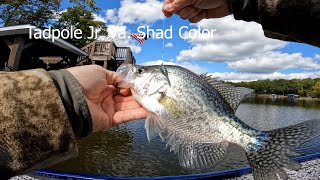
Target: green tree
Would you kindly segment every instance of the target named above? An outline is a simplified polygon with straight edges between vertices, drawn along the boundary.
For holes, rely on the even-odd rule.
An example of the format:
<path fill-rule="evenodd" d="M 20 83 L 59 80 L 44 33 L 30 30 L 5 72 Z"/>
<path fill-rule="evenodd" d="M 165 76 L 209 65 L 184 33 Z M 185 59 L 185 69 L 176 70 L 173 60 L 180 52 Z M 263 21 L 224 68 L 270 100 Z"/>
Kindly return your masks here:
<path fill-rule="evenodd" d="M 320 95 L 320 81 L 317 81 L 315 85 L 313 87 L 314 93 L 318 98 Z"/>
<path fill-rule="evenodd" d="M 95 40 L 96 39 L 89 38 L 92 34 L 92 29 L 89 28 L 90 26 L 93 27 L 99 31 L 98 35 L 103 35 L 107 36 L 107 28 L 105 23 L 100 21 L 96 21 L 94 18 L 94 13 L 98 13 L 99 9 L 99 8 L 96 7 L 95 1 L 89 0 L 85 0 L 84 3 L 81 1 L 75 0 L 77 1 L 72 1 L 73 5 L 73 6 L 66 9 L 68 10 L 62 13 L 61 12 L 61 16 L 55 26 L 55 28 L 64 29 L 71 29 L 71 27 L 82 30 L 82 38 L 80 39 L 70 39 L 69 42 L 80 48 L 91 42 Z"/>
<path fill-rule="evenodd" d="M 320 78 L 314 79 L 309 78 L 307 79 L 301 79 L 303 80 L 297 79 L 287 80 L 283 79 L 273 80 L 260 80 L 256 81 L 248 82 L 230 83 L 236 86 L 238 86 L 250 88 L 255 90 L 255 93 L 261 94 L 265 93 L 272 94 L 279 94 L 283 95 L 290 94 L 299 94 L 300 96 L 315 97 L 315 96 L 320 97 Z"/>
<path fill-rule="evenodd" d="M 55 18 L 55 13 L 59 11 L 60 7 L 60 0 L 0 0 L 0 22 L 3 26 L 7 26 L 27 24 L 31 24 L 40 27 L 44 27 L 49 25 L 51 20 Z"/>

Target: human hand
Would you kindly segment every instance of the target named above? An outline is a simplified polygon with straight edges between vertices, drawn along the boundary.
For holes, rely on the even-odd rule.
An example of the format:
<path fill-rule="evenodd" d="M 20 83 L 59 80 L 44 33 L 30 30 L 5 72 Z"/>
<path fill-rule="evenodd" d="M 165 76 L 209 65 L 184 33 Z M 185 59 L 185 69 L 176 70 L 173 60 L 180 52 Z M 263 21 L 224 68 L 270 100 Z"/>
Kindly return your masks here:
<path fill-rule="evenodd" d="M 217 18 L 223 17 L 231 14 L 231 3 L 227 0 L 165 0 L 164 3 L 162 11 L 166 17 L 170 17 L 174 14 L 180 15 L 179 16 L 183 19 L 188 19 L 191 23 L 195 23 L 201 21 L 202 19 Z"/>
<path fill-rule="evenodd" d="M 135 100 L 132 96 L 130 89 L 121 89 L 117 88 L 117 84 L 122 81 L 121 75 L 115 72 L 107 70 L 100 66 L 94 65 L 85 66 L 75 67 L 67 69 L 77 80 L 81 86 L 85 95 L 92 118 L 92 128 L 93 132 L 104 131 L 109 129 L 117 125 L 127 122 L 131 120 L 142 119 L 146 118 L 148 112 L 140 106 Z"/>

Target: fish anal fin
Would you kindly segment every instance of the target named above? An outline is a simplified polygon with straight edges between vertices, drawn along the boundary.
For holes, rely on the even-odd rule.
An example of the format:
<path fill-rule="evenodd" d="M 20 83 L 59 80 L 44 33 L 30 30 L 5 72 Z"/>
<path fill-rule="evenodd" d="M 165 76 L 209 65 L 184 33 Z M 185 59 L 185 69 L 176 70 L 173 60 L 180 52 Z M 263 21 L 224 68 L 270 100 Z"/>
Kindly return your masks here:
<path fill-rule="evenodd" d="M 173 131 L 167 129 L 161 133 L 163 140 L 167 142 L 167 146 L 170 146 L 170 150 L 175 152 L 178 156 L 180 164 L 184 167 L 190 169 L 203 171 L 204 170 L 210 169 L 214 167 L 219 164 L 222 159 L 227 151 L 229 143 L 228 142 L 212 143 L 199 143 L 190 141 L 183 138 Z"/>
<path fill-rule="evenodd" d="M 235 112 L 242 101 L 247 97 L 254 92 L 254 90 L 242 87 L 235 87 L 229 84 L 225 84 L 222 82 L 206 74 L 203 74 L 199 76 L 205 81 L 209 83 L 213 88 L 219 92 L 219 93 L 229 105 L 231 109 Z"/>
<path fill-rule="evenodd" d="M 145 123 L 145 127 L 148 141 L 150 142 L 151 140 L 152 139 L 158 135 L 160 135 L 164 128 L 164 127 L 161 121 L 158 116 L 154 113 L 150 111 L 146 119 Z"/>

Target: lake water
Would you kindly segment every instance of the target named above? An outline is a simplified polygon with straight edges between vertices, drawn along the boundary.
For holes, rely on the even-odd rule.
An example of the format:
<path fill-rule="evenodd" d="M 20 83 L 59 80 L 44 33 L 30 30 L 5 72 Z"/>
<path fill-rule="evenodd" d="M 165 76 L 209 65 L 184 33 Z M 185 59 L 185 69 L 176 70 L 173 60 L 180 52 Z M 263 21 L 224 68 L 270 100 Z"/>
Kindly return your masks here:
<path fill-rule="evenodd" d="M 79 155 L 75 158 L 51 167 L 53 169 L 70 172 L 100 175 L 121 176 L 164 176 L 188 174 L 199 173 L 190 171 L 182 168 L 179 164 L 177 157 L 167 148 L 160 138 L 156 138 L 149 142 L 147 140 L 144 125 L 144 121 L 141 120 L 122 125 L 104 133 L 97 133 L 87 138 L 80 140 L 78 144 L 79 148 Z M 269 130 L 294 124 L 308 120 L 320 117 L 320 101 L 315 99 L 307 100 L 289 100 L 286 98 L 282 99 L 262 98 L 249 98 L 242 104 L 238 108 L 236 115 L 249 125 L 256 128 L 264 130 Z M 247 161 L 244 153 L 238 146 L 230 146 L 226 156 L 223 161 L 209 172 L 247 166 Z M 308 154 L 308 152 L 303 153 Z"/>

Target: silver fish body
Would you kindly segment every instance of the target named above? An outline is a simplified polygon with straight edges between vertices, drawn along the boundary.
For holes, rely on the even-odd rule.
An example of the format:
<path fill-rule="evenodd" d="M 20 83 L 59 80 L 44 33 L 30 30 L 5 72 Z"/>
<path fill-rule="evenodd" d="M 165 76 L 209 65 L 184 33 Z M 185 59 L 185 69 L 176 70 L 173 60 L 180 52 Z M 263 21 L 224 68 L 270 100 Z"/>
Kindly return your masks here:
<path fill-rule="evenodd" d="M 319 120 L 314 120 L 294 126 L 273 131 L 266 132 L 255 129 L 247 125 L 235 116 L 235 111 L 243 99 L 253 92 L 246 88 L 238 88 L 228 85 L 204 75 L 200 76 L 184 68 L 177 66 L 136 66 L 127 64 L 120 67 L 118 72 L 122 74 L 127 82 L 131 85 L 132 92 L 137 101 L 148 110 L 149 114 L 145 124 L 147 134 L 149 141 L 156 135 L 160 135 L 162 139 L 166 141 L 168 146 L 178 155 L 181 165 L 194 169 L 206 169 L 211 168 L 218 164 L 226 153 L 229 143 L 233 143 L 242 147 L 246 152 L 250 163 L 253 168 L 253 174 L 256 179 L 277 179 L 276 173 L 283 178 L 288 177 L 281 167 L 293 169 L 299 169 L 299 164 L 289 159 L 286 155 L 291 154 L 295 154 L 292 148 L 319 135 L 318 131 L 320 126 Z M 290 145 L 285 143 L 289 141 Z"/>

